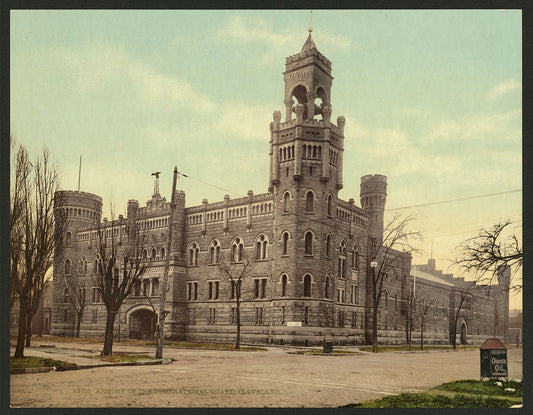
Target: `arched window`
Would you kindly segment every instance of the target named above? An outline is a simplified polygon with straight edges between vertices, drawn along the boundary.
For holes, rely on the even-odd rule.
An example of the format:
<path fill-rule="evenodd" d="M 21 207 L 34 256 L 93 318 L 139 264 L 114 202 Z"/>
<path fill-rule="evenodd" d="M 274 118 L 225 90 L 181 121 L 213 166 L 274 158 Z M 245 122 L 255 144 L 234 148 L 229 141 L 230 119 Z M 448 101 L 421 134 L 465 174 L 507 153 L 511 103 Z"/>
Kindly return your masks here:
<path fill-rule="evenodd" d="M 331 291 L 331 286 L 330 288 L 331 283 L 330 278 L 329 276 L 326 276 L 325 281 L 325 298 L 327 298 L 329 299 Z"/>
<path fill-rule="evenodd" d="M 338 273 L 339 278 L 343 278 L 345 277 L 346 265 L 346 243 L 343 239 L 340 244 L 339 249 Z"/>
<path fill-rule="evenodd" d="M 67 232 L 65 238 L 65 245 L 67 246 L 71 246 L 72 239 L 72 235 L 71 232 Z"/>
<path fill-rule="evenodd" d="M 143 249 L 142 254 L 142 258 L 143 260 L 147 260 L 148 253 L 147 249 Z"/>
<path fill-rule="evenodd" d="M 282 289 L 281 290 L 281 296 L 287 296 L 287 288 L 288 278 L 286 274 L 283 274 L 281 278 Z"/>
<path fill-rule="evenodd" d="M 94 260 L 93 265 L 93 273 L 98 273 L 98 265 L 99 259 L 100 259 L 98 255 L 97 255 Z"/>
<path fill-rule="evenodd" d="M 311 276 L 308 274 L 307 273 L 304 277 L 304 297 L 311 297 Z"/>
<path fill-rule="evenodd" d="M 289 192 L 285 192 L 283 196 L 283 212 L 285 213 L 289 213 L 290 203 L 290 194 Z"/>
<path fill-rule="evenodd" d="M 71 273 L 71 260 L 66 258 L 64 266 L 64 271 L 65 275 L 70 275 Z"/>
<path fill-rule="evenodd" d="M 328 234 L 326 238 L 326 257 L 330 257 L 331 255 L 331 247 L 332 243 L 331 239 L 331 235 Z"/>
<path fill-rule="evenodd" d="M 84 275 L 87 274 L 87 260 L 85 257 L 83 260 L 83 273 Z"/>
<path fill-rule="evenodd" d="M 237 237 L 233 240 L 231 248 L 231 257 L 233 262 L 241 262 L 243 258 L 243 243 L 241 239 Z"/>
<path fill-rule="evenodd" d="M 333 196 L 329 195 L 327 201 L 327 215 L 330 217 L 334 216 L 333 215 L 333 204 L 332 197 Z"/>
<path fill-rule="evenodd" d="M 399 294 L 395 293 L 394 300 L 394 308 L 396 309 L 398 306 L 398 295 Z"/>
<path fill-rule="evenodd" d="M 352 252 L 352 267 L 358 270 L 359 266 L 359 254 L 358 247 L 356 246 L 354 246 Z"/>
<path fill-rule="evenodd" d="M 166 252 L 164 247 L 161 247 L 160 252 L 160 259 L 165 259 L 165 256 Z"/>
<path fill-rule="evenodd" d="M 306 212 L 313 212 L 314 206 L 314 195 L 312 191 L 308 191 L 306 195 Z"/>
<path fill-rule="evenodd" d="M 68 287 L 65 287 L 63 291 L 63 302 L 69 302 L 69 296 L 70 298 L 69 291 Z"/>
<path fill-rule="evenodd" d="M 282 235 L 282 255 L 288 255 L 288 246 L 289 234 L 288 232 L 284 232 Z"/>
<path fill-rule="evenodd" d="M 151 253 L 150 259 L 153 260 L 157 259 L 156 258 L 156 253 L 157 253 L 155 248 L 152 248 Z"/>
<path fill-rule="evenodd" d="M 267 257 L 267 246 L 268 242 L 265 236 L 265 235 L 262 234 L 257 238 L 256 243 L 256 259 L 261 260 L 266 259 Z"/>
<path fill-rule="evenodd" d="M 189 247 L 189 265 L 192 266 L 197 266 L 198 264 L 199 247 L 197 243 L 193 242 Z"/>
<path fill-rule="evenodd" d="M 215 264 L 219 263 L 220 247 L 220 243 L 216 240 L 215 240 L 211 242 L 209 250 L 209 256 L 210 262 L 211 264 Z"/>
<path fill-rule="evenodd" d="M 304 238 L 305 240 L 305 249 L 304 251 L 305 255 L 312 255 L 313 251 L 312 247 L 313 241 L 313 235 L 311 231 L 307 231 Z"/>
<path fill-rule="evenodd" d="M 384 304 L 387 309 L 389 306 L 389 294 L 386 290 L 385 295 L 385 299 Z"/>

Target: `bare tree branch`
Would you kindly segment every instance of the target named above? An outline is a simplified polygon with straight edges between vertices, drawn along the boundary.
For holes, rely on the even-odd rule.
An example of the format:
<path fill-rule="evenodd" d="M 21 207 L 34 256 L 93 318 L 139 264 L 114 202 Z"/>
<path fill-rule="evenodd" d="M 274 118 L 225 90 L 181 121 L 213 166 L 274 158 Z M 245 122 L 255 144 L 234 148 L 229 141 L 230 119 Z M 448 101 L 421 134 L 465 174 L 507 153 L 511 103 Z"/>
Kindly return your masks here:
<path fill-rule="evenodd" d="M 476 236 L 467 239 L 460 244 L 455 249 L 457 253 L 455 262 L 459 265 L 468 273 L 474 275 L 477 282 L 480 283 L 490 285 L 494 284 L 502 267 L 509 267 L 512 271 L 512 276 L 509 287 L 520 292 L 522 288 L 522 282 L 517 280 L 516 275 L 522 268 L 523 251 L 521 242 L 515 234 L 505 236 L 508 226 L 513 222 L 505 221 L 494 225 L 488 229 L 482 228 Z"/>

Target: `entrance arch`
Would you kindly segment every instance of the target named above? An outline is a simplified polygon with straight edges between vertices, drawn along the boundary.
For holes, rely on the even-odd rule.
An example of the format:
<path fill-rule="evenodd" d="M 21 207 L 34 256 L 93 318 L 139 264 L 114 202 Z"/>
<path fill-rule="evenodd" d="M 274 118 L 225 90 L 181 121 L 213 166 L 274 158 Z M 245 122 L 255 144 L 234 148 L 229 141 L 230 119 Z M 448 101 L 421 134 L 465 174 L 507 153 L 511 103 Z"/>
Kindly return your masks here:
<path fill-rule="evenodd" d="M 156 322 L 156 315 L 153 311 L 145 309 L 140 309 L 130 314 L 129 321 L 129 326 L 130 338 L 143 339 L 152 339 L 154 338 Z"/>
<path fill-rule="evenodd" d="M 465 322 L 464 321 L 461 325 L 460 334 L 460 342 L 462 345 L 466 345 L 467 343 L 467 327 Z"/>

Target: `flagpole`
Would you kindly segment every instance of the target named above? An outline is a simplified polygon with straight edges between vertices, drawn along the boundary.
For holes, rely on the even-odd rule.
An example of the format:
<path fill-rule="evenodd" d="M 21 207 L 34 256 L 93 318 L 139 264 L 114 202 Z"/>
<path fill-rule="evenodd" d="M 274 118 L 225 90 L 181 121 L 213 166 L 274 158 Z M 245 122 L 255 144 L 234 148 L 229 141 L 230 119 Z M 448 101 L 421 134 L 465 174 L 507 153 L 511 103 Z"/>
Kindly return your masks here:
<path fill-rule="evenodd" d="M 81 165 L 82 161 L 82 157 L 80 154 L 79 168 L 78 185 L 78 192 L 80 192 L 81 173 Z"/>

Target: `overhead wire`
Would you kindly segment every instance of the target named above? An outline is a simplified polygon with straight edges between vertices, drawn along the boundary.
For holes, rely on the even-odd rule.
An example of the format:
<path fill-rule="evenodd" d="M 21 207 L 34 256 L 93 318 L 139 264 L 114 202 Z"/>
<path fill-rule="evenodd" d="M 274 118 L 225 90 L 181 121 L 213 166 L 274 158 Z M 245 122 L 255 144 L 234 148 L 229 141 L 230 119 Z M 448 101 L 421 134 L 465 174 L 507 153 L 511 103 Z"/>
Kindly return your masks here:
<path fill-rule="evenodd" d="M 408 206 L 386 209 L 387 212 L 413 208 L 423 207 L 441 204 L 458 202 L 496 196 L 504 194 L 514 193 L 523 191 L 520 189 L 512 189 L 512 190 L 465 197 L 440 201 L 432 202 Z M 273 209 L 277 209 L 283 213 L 291 213 L 301 218 L 304 218 L 308 221 L 332 227 L 336 230 L 340 230 L 342 228 L 334 223 L 326 222 L 322 220 L 313 218 L 311 215 L 289 210 L 289 212 L 285 211 L 284 207 L 277 207 L 274 205 Z M 204 184 L 230 193 L 237 194 L 239 198 L 245 198 L 248 196 L 241 195 L 237 192 L 205 181 L 180 172 L 178 172 L 179 175 Z M 469 233 L 477 231 L 478 229 L 470 231 L 466 231 L 442 235 L 434 235 L 431 237 L 436 238 L 446 236 L 453 236 L 455 235 Z M 471 225 L 475 223 L 467 223 L 469 224 L 459 225 L 457 226 Z M 521 214 L 517 214 L 508 217 L 521 216 Z M 485 222 L 476 222 L 480 224 Z"/>

